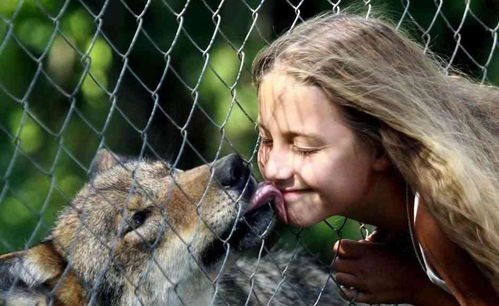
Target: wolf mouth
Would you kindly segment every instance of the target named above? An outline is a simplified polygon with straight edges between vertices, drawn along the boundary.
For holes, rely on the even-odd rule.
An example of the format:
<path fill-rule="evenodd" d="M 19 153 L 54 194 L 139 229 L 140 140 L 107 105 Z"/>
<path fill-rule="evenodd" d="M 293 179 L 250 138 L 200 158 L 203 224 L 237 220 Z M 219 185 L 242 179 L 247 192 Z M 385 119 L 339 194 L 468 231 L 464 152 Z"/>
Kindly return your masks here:
<path fill-rule="evenodd" d="M 230 246 L 231 251 L 245 251 L 256 247 L 261 244 L 263 239 L 267 237 L 273 228 L 275 223 L 274 213 L 271 200 L 269 202 L 259 207 L 258 209 L 250 211 L 241 218 L 237 220 L 228 227 L 224 233 L 209 246 L 206 248 L 201 257 L 203 264 L 208 267 L 215 264 L 227 254 L 227 250 Z"/>
<path fill-rule="evenodd" d="M 217 180 L 224 189 L 237 194 L 240 200 L 239 203 L 234 203 L 239 212 L 238 216 L 226 224 L 225 230 L 221 230 L 222 234 L 217 236 L 203 251 L 201 257 L 201 261 L 207 266 L 217 263 L 232 251 L 243 251 L 259 246 L 271 231 L 275 222 L 274 209 L 281 216 L 285 213 L 283 196 L 279 190 L 272 184 L 268 182 L 257 183 L 256 179 L 252 175 L 248 166 L 241 157 L 235 154 L 231 154 L 217 161 L 214 167 Z"/>

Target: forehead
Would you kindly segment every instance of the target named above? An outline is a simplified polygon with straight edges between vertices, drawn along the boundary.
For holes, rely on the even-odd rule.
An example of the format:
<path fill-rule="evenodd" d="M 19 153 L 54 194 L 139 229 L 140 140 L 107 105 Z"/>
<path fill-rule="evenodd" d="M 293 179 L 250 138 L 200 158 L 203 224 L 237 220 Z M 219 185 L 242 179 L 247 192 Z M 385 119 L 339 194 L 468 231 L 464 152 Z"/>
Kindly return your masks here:
<path fill-rule="evenodd" d="M 140 162 L 134 161 L 121 164 L 118 164 L 112 168 L 97 175 L 92 182 L 91 186 L 96 189 L 111 190 L 115 192 L 119 192 L 128 193 L 132 186 L 136 188 L 161 189 L 164 188 L 165 180 L 169 178 L 170 171 L 169 166 L 162 162 Z"/>
<path fill-rule="evenodd" d="M 267 129 L 276 128 L 282 131 L 290 131 L 300 133 L 314 133 L 319 132 L 322 134 L 334 133 L 336 128 L 346 128 L 345 120 L 338 106 L 331 101 L 319 87 L 301 84 L 292 77 L 282 72 L 270 72 L 263 79 L 258 92 L 259 104 L 259 123 Z"/>

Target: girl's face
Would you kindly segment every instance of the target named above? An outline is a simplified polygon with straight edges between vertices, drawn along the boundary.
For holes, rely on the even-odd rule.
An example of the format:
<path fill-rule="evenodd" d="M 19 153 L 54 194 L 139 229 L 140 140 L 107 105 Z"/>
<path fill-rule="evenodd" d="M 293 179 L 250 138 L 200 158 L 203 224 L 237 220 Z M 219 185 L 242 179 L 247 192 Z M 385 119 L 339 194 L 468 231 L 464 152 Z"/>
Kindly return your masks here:
<path fill-rule="evenodd" d="M 275 71 L 267 74 L 260 85 L 259 94 L 259 127 L 261 142 L 258 153 L 259 168 L 266 181 L 272 182 L 283 193 L 287 216 L 279 216 L 283 219 L 287 218 L 289 223 L 300 226 L 308 226 L 333 215 L 341 215 L 361 220 L 372 191 L 373 173 L 379 163 L 372 149 L 361 141 L 347 125 L 338 107 L 333 104 L 318 87 L 304 85 L 282 72 Z"/>

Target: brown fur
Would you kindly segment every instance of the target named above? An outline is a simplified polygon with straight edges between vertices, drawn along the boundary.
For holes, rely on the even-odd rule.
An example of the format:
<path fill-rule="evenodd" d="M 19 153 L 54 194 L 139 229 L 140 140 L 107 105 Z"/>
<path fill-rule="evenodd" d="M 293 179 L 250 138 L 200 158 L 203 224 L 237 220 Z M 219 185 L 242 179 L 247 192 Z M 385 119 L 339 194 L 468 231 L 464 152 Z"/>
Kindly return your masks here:
<path fill-rule="evenodd" d="M 234 291 L 234 285 L 242 286 L 249 281 L 247 276 L 220 278 L 229 263 L 226 256 L 236 250 L 261 245 L 263 235 L 272 224 L 272 211 L 267 205 L 248 216 L 242 214 L 257 183 L 248 174 L 242 184 L 227 187 L 217 181 L 219 173 L 226 174 L 224 160 L 234 163 L 238 158 L 229 157 L 211 166 L 205 165 L 186 171 L 171 172 L 165 163 L 122 159 L 104 150 L 96 158 L 94 175 L 60 215 L 50 236 L 40 244 L 30 249 L 0 256 L 0 302 L 9 305 L 185 305 L 225 305 L 227 300 L 245 300 L 249 295 L 256 301 L 274 299 L 277 303 L 290 304 L 289 296 L 307 295 L 305 305 L 314 301 L 322 283 L 328 279 L 328 274 L 310 267 L 296 275 L 311 274 L 314 281 L 297 285 L 292 295 L 283 292 L 278 299 L 273 292 L 281 288 L 280 267 L 268 264 L 268 274 L 276 281 L 271 288 L 268 277 L 262 277 L 266 285 L 252 293 L 241 290 Z M 328 305 L 337 300 L 337 294 L 322 294 Z M 266 263 L 259 258 L 255 267 L 247 268 L 255 271 Z M 239 158 L 239 166 L 244 167 Z"/>
<path fill-rule="evenodd" d="M 213 245 L 218 237 L 231 228 L 236 219 L 239 205 L 247 205 L 248 198 L 238 204 L 233 201 L 241 192 L 224 188 L 213 179 L 212 170 L 207 164 L 188 171 L 177 171 L 171 176 L 169 166 L 162 162 L 137 161 L 125 159 L 103 150 L 96 158 L 93 177 L 81 190 L 67 208 L 61 213 L 49 238 L 43 243 L 25 251 L 0 256 L 0 271 L 6 275 L 0 282 L 0 301 L 17 304 L 42 301 L 59 305 L 82 305 L 87 303 L 110 304 L 148 304 L 162 303 L 175 304 L 183 298 L 174 297 L 190 276 L 201 280 L 199 286 L 206 290 L 206 298 L 211 291 L 211 271 L 217 271 L 209 264 L 203 267 L 203 253 Z M 186 299 L 194 304 L 200 298 L 191 293 Z M 143 224 L 135 224 L 134 218 L 144 219 Z"/>

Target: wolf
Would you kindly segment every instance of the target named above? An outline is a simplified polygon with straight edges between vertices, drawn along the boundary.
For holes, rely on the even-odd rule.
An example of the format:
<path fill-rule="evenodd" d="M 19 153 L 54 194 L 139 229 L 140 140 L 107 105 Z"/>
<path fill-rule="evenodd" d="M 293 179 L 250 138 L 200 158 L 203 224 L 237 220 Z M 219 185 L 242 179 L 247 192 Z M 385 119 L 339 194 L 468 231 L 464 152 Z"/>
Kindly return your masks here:
<path fill-rule="evenodd" d="M 274 226 L 274 213 L 271 203 L 278 200 L 270 187 L 257 196 L 257 183 L 245 162 L 235 153 L 213 162 L 185 171 L 173 168 L 164 162 L 124 158 L 102 149 L 96 156 L 93 163 L 93 172 L 90 179 L 60 214 L 49 236 L 34 247 L 0 256 L 0 304 L 5 305 L 251 305 L 342 305 L 346 302 L 340 298 L 329 274 L 302 257 L 292 260 L 293 254 L 287 253 L 250 259 L 233 255 L 254 248 L 263 251 L 265 239 Z"/>

